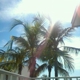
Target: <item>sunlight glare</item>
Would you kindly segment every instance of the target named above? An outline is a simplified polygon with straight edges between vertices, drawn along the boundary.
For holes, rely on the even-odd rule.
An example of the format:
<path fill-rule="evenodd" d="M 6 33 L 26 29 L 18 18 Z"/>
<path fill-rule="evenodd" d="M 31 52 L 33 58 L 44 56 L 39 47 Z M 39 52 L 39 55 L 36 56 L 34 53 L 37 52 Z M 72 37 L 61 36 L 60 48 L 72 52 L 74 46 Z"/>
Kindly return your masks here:
<path fill-rule="evenodd" d="M 38 13 L 47 15 L 51 17 L 53 23 L 54 21 L 54 23 L 59 20 L 60 21 L 64 22 L 68 22 L 69 21 L 70 22 L 72 18 L 74 11 L 76 7 L 79 3 L 80 1 L 78 0 L 79 1 L 73 0 L 75 1 L 71 0 L 59 0 L 61 1 L 57 0 L 46 0 L 48 1 L 44 0 L 45 1 L 41 0 L 40 1 L 38 0 L 33 0 L 35 1 L 27 0 L 22 0 L 17 6 L 14 10 L 13 12 L 16 14 L 23 14 L 34 13 Z"/>

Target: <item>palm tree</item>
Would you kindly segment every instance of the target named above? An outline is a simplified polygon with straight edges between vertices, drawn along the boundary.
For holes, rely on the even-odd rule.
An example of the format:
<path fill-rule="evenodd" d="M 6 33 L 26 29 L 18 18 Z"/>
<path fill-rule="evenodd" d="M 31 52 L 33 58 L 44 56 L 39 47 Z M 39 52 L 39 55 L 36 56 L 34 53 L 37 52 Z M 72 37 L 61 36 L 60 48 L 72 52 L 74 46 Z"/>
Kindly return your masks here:
<path fill-rule="evenodd" d="M 69 70 L 72 70 L 73 69 L 73 64 L 72 64 L 72 61 L 73 59 L 70 57 L 70 55 L 65 51 L 58 50 L 55 52 L 55 51 L 53 51 L 53 48 L 51 48 L 52 43 L 50 44 L 50 40 L 42 54 L 41 54 L 40 59 L 41 61 L 43 61 L 43 62 L 47 62 L 48 66 L 47 67 L 48 67 L 49 77 L 51 77 L 51 71 L 53 67 L 55 67 L 55 65 L 57 63 L 58 71 L 62 76 L 69 76 L 68 71 L 67 70 L 65 70 L 65 68 L 69 68 Z M 57 60 L 57 62 L 55 63 L 55 53 L 57 54 L 57 57 L 59 60 Z M 63 64 L 60 61 L 63 61 Z M 66 64 L 64 64 L 64 62 L 66 62 Z M 65 68 L 62 67 L 65 66 Z M 67 64 L 67 63 L 69 63 Z M 69 66 L 68 66 L 69 65 Z M 67 66 L 67 67 L 66 67 Z"/>
<path fill-rule="evenodd" d="M 63 51 L 60 50 L 59 47 L 58 48 L 59 44 L 61 44 L 64 43 L 64 39 L 65 37 L 70 37 L 71 36 L 71 32 L 73 29 L 72 27 L 69 27 L 64 29 L 62 28 L 62 25 L 58 22 L 54 24 L 53 29 L 52 29 L 52 32 L 50 36 L 50 39 L 52 41 L 52 49 L 55 57 L 54 57 L 54 63 L 56 64 L 54 66 L 55 67 L 55 77 L 58 77 L 58 55 L 59 55 L 59 51 L 60 53 L 63 53 Z M 71 60 L 70 57 L 66 56 L 67 58 L 69 58 L 69 59 L 67 59 L 68 62 L 64 64 L 67 66 L 67 68 L 69 68 L 71 70 L 72 69 L 73 70 L 73 66 L 72 63 L 70 63 L 70 61 Z M 62 55 L 63 58 L 63 61 L 65 59 L 64 56 Z M 70 66 L 69 65 L 70 64 Z M 65 54 L 65 53 L 64 54 Z M 70 59 L 70 60 L 69 60 Z M 68 63 L 68 64 L 67 63 Z"/>
<path fill-rule="evenodd" d="M 10 49 L 7 51 L 5 51 L 1 54 L 4 54 L 4 57 L 5 57 L 6 54 L 6 60 L 5 62 L 5 58 L 3 59 L 2 60 L 0 66 L 2 68 L 9 71 L 13 71 L 17 70 L 18 67 L 18 74 L 21 74 L 22 69 L 23 65 L 24 63 L 25 65 L 25 61 L 24 61 L 27 55 L 25 51 L 25 50 L 17 48 L 14 50 L 15 49 Z"/>
<path fill-rule="evenodd" d="M 0 62 L 0 68 L 7 70 L 7 71 L 15 72 L 17 70 L 19 75 L 20 74 L 21 75 L 21 73 L 24 66 L 28 65 L 30 63 L 30 54 L 28 53 L 29 51 L 27 52 L 26 49 L 25 50 L 18 47 L 17 47 L 15 49 L 8 49 L 8 51 L 3 51 L 3 50 L 0 50 L 0 60 L 2 61 Z M 46 69 L 47 64 L 45 63 L 41 65 L 39 65 L 36 63 L 35 71 L 34 71 L 34 74 L 32 73 L 32 76 L 31 77 L 36 77 L 39 76 L 39 74 L 44 70 Z M 5 56 L 6 56 L 6 60 L 5 60 Z M 9 44 L 9 43 L 8 43 Z M 9 46 L 9 45 L 8 46 Z M 7 55 L 7 56 L 6 55 Z M 4 57 L 4 58 L 3 57 Z M 4 60 L 5 60 L 5 61 Z M 32 65 L 33 66 L 33 65 Z"/>
<path fill-rule="evenodd" d="M 51 42 L 52 43 L 52 46 L 51 47 L 52 47 L 52 49 L 54 51 L 54 53 L 56 53 L 55 55 L 55 60 L 54 60 L 55 62 L 54 63 L 55 63 L 55 77 L 58 77 L 58 69 L 57 69 L 58 61 L 57 61 L 57 52 L 59 49 L 58 48 L 59 43 L 63 43 L 63 38 L 66 37 L 70 36 L 70 33 L 73 29 L 72 27 L 66 28 L 64 29 L 61 27 L 61 25 L 57 23 L 54 25 L 54 28 L 52 29 L 51 35 L 49 36 L 50 37 L 50 39 L 52 42 Z M 44 30 L 42 32 L 45 33 L 46 32 L 49 35 L 49 32 L 44 27 L 41 28 Z M 44 46 L 46 44 L 49 38 L 47 39 L 47 37 L 46 38 L 47 40 L 45 40 L 42 42 L 42 44 L 45 44 L 40 47 Z M 40 22 L 40 19 L 36 18 L 36 20 L 37 22 Z M 72 68 L 73 69 L 73 67 L 72 66 L 69 67 L 71 69 Z M 33 58 L 33 61 L 35 61 L 35 58 Z M 42 25 L 39 25 L 42 26 Z M 44 32 L 44 31 L 46 31 Z M 45 41 L 47 41 L 45 42 Z M 33 44 L 31 43 L 31 44 Z M 39 21 L 38 20 L 39 20 Z M 41 23 L 40 24 L 41 24 Z M 46 35 L 46 34 L 45 34 Z M 39 45 L 40 46 L 40 45 Z M 50 66 L 49 66 L 50 67 Z"/>
<path fill-rule="evenodd" d="M 39 54 L 39 52 L 37 56 L 37 51 L 39 43 L 40 40 L 41 42 L 40 38 L 42 33 L 39 32 L 41 32 L 42 22 L 43 24 L 43 19 L 39 20 L 41 21 L 36 21 L 34 20 L 32 24 L 32 26 L 31 26 L 27 23 L 28 24 L 24 24 L 22 21 L 18 20 L 15 20 L 15 21 L 12 27 L 11 28 L 11 29 L 20 24 L 24 27 L 24 32 L 23 36 L 18 37 L 14 36 L 12 36 L 12 40 L 16 42 L 20 48 L 23 48 L 27 50 L 28 52 L 29 59 L 29 63 L 30 77 L 34 77 L 36 62 L 36 58 L 37 58 Z M 38 70 L 40 70 L 39 68 Z"/>
<path fill-rule="evenodd" d="M 58 22 L 54 24 L 53 29 L 52 26 L 49 27 L 48 31 L 45 31 L 45 29 L 43 31 L 44 34 L 47 34 L 47 36 L 45 37 L 46 39 L 45 41 L 47 41 L 47 45 L 48 45 L 47 51 L 48 50 L 48 52 L 45 52 L 48 57 L 47 60 L 50 61 L 48 59 L 52 59 L 52 57 L 49 55 L 50 53 L 53 53 L 53 62 L 54 62 L 54 67 L 55 67 L 55 77 L 58 77 L 58 53 L 60 51 L 59 47 L 58 47 L 60 43 L 62 44 L 62 43 L 64 43 L 64 38 L 67 37 L 71 36 L 71 33 L 74 28 L 74 27 L 68 27 L 68 28 L 65 28 L 65 29 L 62 27 L 62 25 Z M 71 64 L 70 66 L 67 66 L 68 68 L 73 70 L 73 65 L 70 63 L 69 62 L 71 60 L 70 57 L 68 57 L 69 55 L 66 57 L 69 58 L 70 60 L 67 59 L 69 64 Z M 48 69 L 49 69 L 49 71 L 51 71 L 51 67 L 52 67 L 52 65 L 48 65 Z M 49 76 L 50 76 L 50 72 L 49 72 Z M 64 51 L 61 51 L 63 53 Z M 68 65 L 68 64 L 65 64 L 65 65 Z M 49 54 L 47 55 L 47 53 Z M 49 62 L 50 63 L 51 61 Z M 51 48 L 49 49 L 49 48 Z M 56 56 L 54 57 L 54 56 Z M 38 20 L 38 19 L 37 20 Z M 44 32 L 45 31 L 45 32 Z M 51 31 L 51 32 L 50 31 Z M 46 32 L 46 33 L 45 32 Z M 46 42 L 45 42 L 46 43 Z M 45 45 L 45 44 L 44 44 Z M 49 50 L 48 49 L 49 49 Z M 50 49 L 51 49 L 51 50 Z M 50 56 L 50 57 L 49 57 Z M 44 57 L 45 58 L 45 57 Z M 64 59 L 64 58 L 63 58 Z"/>
<path fill-rule="evenodd" d="M 1 49 L 0 52 L 0 68 L 4 69 L 8 71 L 13 71 L 14 72 L 16 67 L 15 66 L 15 61 L 14 61 L 10 58 L 12 57 L 9 52 L 10 51 L 6 51 Z M 11 67 L 12 66 L 14 67 Z"/>
<path fill-rule="evenodd" d="M 37 18 L 35 18 L 34 23 L 32 27 L 31 26 L 30 28 L 28 24 L 24 24 L 22 21 L 18 20 L 16 20 L 16 22 L 11 29 L 15 27 L 14 26 L 18 25 L 19 24 L 23 25 L 25 30 L 25 35 L 26 39 L 22 37 L 17 37 L 19 38 L 14 37 L 14 39 L 18 44 L 19 42 L 19 46 L 23 46 L 25 48 L 30 50 L 30 54 L 32 54 L 32 56 L 30 60 L 30 61 L 34 61 L 34 64 L 31 65 L 33 65 L 33 69 L 32 70 L 30 69 L 31 70 L 30 73 L 35 71 L 34 68 L 35 70 L 36 56 L 35 55 L 37 48 L 39 51 L 40 47 L 39 48 L 35 47 L 38 46 L 38 45 L 42 47 L 43 47 L 44 50 L 44 48 L 47 44 L 49 39 L 50 40 L 51 40 L 52 45 L 51 46 L 54 54 L 55 53 L 54 57 L 55 56 L 54 62 L 55 64 L 55 77 L 58 77 L 58 66 L 57 68 L 58 64 L 58 54 L 57 56 L 58 51 L 60 51 L 58 47 L 59 44 L 65 42 L 63 41 L 64 37 L 69 37 L 70 36 L 70 32 L 74 29 L 74 27 L 70 27 L 63 29 L 61 26 L 61 24 L 56 23 L 53 27 L 52 32 L 51 33 L 44 28 L 42 22 L 43 24 L 43 20 L 41 18 L 41 20 Z M 43 34 L 45 34 L 45 38 L 44 41 L 42 41 L 40 45 L 39 45 L 40 33 L 38 32 L 42 32 L 41 36 Z M 50 28 L 52 27 L 51 25 L 49 28 L 50 31 L 51 29 Z M 43 51 L 39 52 L 39 57 L 40 55 L 40 53 Z M 72 67 L 67 66 L 71 69 Z M 42 46 L 41 45 L 42 43 Z"/>

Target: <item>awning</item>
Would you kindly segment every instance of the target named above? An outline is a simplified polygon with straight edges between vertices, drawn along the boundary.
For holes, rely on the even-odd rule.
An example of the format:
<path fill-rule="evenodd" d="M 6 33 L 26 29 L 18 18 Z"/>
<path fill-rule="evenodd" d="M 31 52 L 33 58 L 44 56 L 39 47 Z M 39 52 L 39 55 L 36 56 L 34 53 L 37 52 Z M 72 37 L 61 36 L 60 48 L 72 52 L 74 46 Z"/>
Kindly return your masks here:
<path fill-rule="evenodd" d="M 75 10 L 71 23 L 73 27 L 80 27 L 80 4 Z"/>

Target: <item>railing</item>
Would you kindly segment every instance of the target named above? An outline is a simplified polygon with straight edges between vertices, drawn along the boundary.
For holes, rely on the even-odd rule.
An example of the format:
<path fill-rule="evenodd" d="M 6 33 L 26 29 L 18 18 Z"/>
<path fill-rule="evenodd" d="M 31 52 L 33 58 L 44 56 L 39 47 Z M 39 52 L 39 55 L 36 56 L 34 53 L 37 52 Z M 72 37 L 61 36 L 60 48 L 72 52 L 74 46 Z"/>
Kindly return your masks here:
<path fill-rule="evenodd" d="M 58 80 L 80 80 L 80 76 L 76 77 L 52 77 L 48 78 L 50 77 L 46 78 L 47 77 L 41 78 L 29 78 L 18 74 L 7 71 L 0 69 L 0 80 L 49 80 L 49 79 L 53 80 L 57 79 Z"/>

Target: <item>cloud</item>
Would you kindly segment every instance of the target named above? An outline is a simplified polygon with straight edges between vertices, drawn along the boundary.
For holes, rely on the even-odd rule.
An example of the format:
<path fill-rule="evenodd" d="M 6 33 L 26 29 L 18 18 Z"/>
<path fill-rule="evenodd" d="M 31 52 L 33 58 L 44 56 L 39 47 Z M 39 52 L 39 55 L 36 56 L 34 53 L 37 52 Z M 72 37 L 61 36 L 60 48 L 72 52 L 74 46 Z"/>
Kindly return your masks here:
<path fill-rule="evenodd" d="M 12 15 L 13 11 L 12 13 L 13 10 L 17 5 L 19 1 L 22 1 L 20 0 L 0 0 L 0 19 L 7 19 L 5 20 L 12 18 L 14 16 Z"/>
<path fill-rule="evenodd" d="M 14 7 L 15 5 L 16 4 L 20 1 L 22 0 L 0 0 L 0 10 L 4 10 L 11 7 Z"/>

